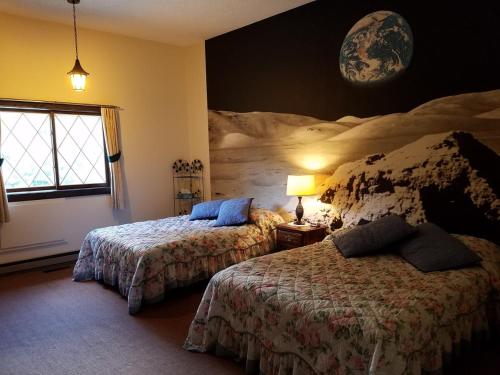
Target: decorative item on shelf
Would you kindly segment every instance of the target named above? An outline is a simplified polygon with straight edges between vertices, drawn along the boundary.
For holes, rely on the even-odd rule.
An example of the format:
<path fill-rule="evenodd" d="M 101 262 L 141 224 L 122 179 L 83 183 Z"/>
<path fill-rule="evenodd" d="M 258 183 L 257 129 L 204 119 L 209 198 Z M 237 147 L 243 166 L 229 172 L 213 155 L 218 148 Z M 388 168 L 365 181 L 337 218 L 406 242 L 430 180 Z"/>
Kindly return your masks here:
<path fill-rule="evenodd" d="M 303 175 L 297 176 L 288 174 L 286 196 L 298 196 L 298 204 L 295 211 L 296 215 L 296 219 L 293 224 L 298 225 L 308 225 L 301 220 L 304 214 L 304 210 L 301 201 L 303 196 L 316 195 L 315 179 L 315 175 Z"/>
<path fill-rule="evenodd" d="M 198 175 L 203 173 L 203 166 L 202 162 L 198 159 L 196 159 L 192 161 L 191 166 L 190 165 L 192 175 Z"/>
<path fill-rule="evenodd" d="M 178 159 L 173 163 L 172 168 L 174 172 L 176 177 L 189 177 L 191 173 L 191 169 L 190 165 L 188 161 L 182 159 Z"/>
<path fill-rule="evenodd" d="M 75 63 L 71 71 L 67 73 L 70 77 L 73 88 L 76 91 L 84 91 L 86 83 L 86 79 L 89 73 L 84 70 L 80 63 L 78 53 L 78 41 L 77 37 L 76 16 L 76 9 L 75 5 L 79 4 L 81 0 L 67 0 L 68 3 L 72 4 L 73 10 L 73 18 L 74 34 L 75 46 L 76 58 Z"/>
<path fill-rule="evenodd" d="M 200 160 L 196 159 L 191 162 L 182 159 L 178 159 L 172 164 L 174 196 L 174 211 L 176 215 L 184 215 L 190 213 L 194 205 L 202 201 L 204 196 L 203 191 L 204 182 L 203 181 L 203 165 Z"/>
<path fill-rule="evenodd" d="M 194 197 L 194 194 L 190 191 L 188 189 L 182 188 L 181 189 L 177 194 L 177 197 L 181 199 L 189 199 Z"/>

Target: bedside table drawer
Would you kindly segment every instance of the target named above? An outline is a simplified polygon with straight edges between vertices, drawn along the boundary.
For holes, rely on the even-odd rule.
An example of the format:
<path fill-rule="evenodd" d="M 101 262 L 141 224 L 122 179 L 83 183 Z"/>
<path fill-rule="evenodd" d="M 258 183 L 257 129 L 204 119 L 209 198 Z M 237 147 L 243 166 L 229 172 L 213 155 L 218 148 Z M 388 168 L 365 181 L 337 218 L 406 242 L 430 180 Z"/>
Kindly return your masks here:
<path fill-rule="evenodd" d="M 278 238 L 278 242 L 279 242 L 285 245 L 289 245 L 295 247 L 301 246 L 303 241 L 303 237 L 302 234 L 278 230 L 277 236 Z"/>
<path fill-rule="evenodd" d="M 323 240 L 326 234 L 327 226 L 322 225 L 318 226 L 297 226 L 284 223 L 277 225 L 277 251 L 291 249 L 312 244 L 319 241 Z"/>

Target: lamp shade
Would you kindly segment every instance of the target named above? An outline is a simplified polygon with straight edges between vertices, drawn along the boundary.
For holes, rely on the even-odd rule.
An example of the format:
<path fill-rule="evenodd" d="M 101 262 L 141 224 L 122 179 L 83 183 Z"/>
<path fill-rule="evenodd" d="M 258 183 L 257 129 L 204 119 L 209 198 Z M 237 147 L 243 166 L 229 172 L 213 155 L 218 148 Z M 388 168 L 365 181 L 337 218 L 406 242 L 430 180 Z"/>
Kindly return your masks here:
<path fill-rule="evenodd" d="M 316 194 L 315 179 L 315 175 L 300 175 L 302 176 L 289 175 L 287 182 L 287 188 L 286 192 L 287 196 L 303 196 L 314 195 Z"/>
<path fill-rule="evenodd" d="M 83 68 L 80 63 L 78 59 L 76 59 L 75 64 L 73 68 L 68 74 L 70 76 L 72 85 L 74 90 L 77 91 L 83 91 L 85 88 L 86 83 L 86 79 L 89 74 Z"/>

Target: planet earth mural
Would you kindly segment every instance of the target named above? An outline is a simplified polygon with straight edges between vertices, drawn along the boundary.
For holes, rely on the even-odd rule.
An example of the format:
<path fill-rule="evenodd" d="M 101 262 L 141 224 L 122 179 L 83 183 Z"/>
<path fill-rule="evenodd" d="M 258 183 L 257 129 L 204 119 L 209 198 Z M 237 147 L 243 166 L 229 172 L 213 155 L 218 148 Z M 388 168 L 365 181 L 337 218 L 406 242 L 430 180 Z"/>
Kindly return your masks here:
<path fill-rule="evenodd" d="M 393 79 L 402 74 L 409 66 L 413 52 L 413 38 L 410 26 L 402 16 L 394 12 L 388 11 L 377 11 L 367 15 L 354 24 L 346 36 L 341 47 L 339 59 L 340 69 L 342 76 L 349 81 L 356 84 L 369 85 L 385 82 Z"/>

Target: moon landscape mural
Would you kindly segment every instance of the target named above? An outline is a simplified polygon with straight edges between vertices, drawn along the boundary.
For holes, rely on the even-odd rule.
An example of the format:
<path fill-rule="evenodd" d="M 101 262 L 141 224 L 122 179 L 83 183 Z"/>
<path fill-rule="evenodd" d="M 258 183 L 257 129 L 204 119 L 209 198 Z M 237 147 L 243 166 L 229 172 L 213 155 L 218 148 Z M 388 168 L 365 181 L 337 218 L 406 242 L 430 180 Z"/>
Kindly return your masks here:
<path fill-rule="evenodd" d="M 345 38 L 340 51 L 339 63 L 342 76 L 349 81 L 356 84 L 373 84 L 385 82 L 398 76 L 406 70 L 410 63 L 413 51 L 413 37 L 410 27 L 405 19 L 398 14 L 390 11 L 379 11 L 368 14 L 358 21 L 351 29 Z"/>
<path fill-rule="evenodd" d="M 473 136 L 474 142 L 465 137 L 469 145 L 481 144 L 483 155 L 486 149 L 498 157 L 500 150 L 500 90 L 465 94 L 436 99 L 417 107 L 406 113 L 397 113 L 366 118 L 345 116 L 335 121 L 324 121 L 310 117 L 288 114 L 264 112 L 239 113 L 224 111 L 209 111 L 210 156 L 212 192 L 214 198 L 241 196 L 245 195 L 254 197 L 256 206 L 267 207 L 288 212 L 294 209 L 295 200 L 285 195 L 285 182 L 288 174 L 313 174 L 331 177 L 318 190 L 325 202 L 333 204 L 337 211 L 342 211 L 343 223 L 352 225 L 355 221 L 340 202 L 350 202 L 337 196 L 338 201 L 333 199 L 332 186 L 343 185 L 338 190 L 346 189 L 356 181 L 360 181 L 360 192 L 366 186 L 363 202 L 355 205 L 356 215 L 369 220 L 382 213 L 380 206 L 368 204 L 371 190 L 378 198 L 393 194 L 386 202 L 393 200 L 406 201 L 402 197 L 410 197 L 405 203 L 413 207 L 420 198 L 405 192 L 417 174 L 395 174 L 397 170 L 417 168 L 407 163 L 414 163 L 422 175 L 427 176 L 433 170 L 427 156 L 427 151 L 416 141 L 430 134 L 438 135 L 436 145 L 451 132 L 459 130 Z M 382 153 L 387 154 L 398 149 L 403 150 L 383 164 L 385 169 L 394 171 L 391 178 L 398 178 L 397 187 L 392 192 L 380 190 L 386 180 L 363 181 L 362 177 L 353 180 L 343 175 L 341 183 L 335 172 L 348 163 L 360 160 L 358 167 L 359 175 L 366 175 L 364 168 L 383 158 Z M 453 152 L 433 153 L 434 165 L 453 165 Z M 444 185 L 442 178 L 444 174 L 436 172 L 434 176 L 419 182 L 419 186 Z M 491 217 L 499 214 L 500 201 L 495 193 L 488 199 Z M 480 168 L 498 167 L 498 159 L 492 156 Z M 500 173 L 496 179 L 492 177 L 488 180 L 496 189 L 500 188 Z M 404 213 L 404 204 L 400 202 L 392 212 Z M 380 160 L 369 172 L 375 175 L 382 164 Z M 326 217 L 327 222 L 340 213 L 332 212 Z M 421 219 L 426 216 L 419 210 L 414 217 Z M 352 199 L 360 198 L 361 194 L 352 194 Z M 448 184 L 459 183 L 453 177 Z M 367 207 L 361 216 L 360 206 Z M 465 184 L 459 190 L 469 190 Z M 458 215 L 459 220 L 464 220 L 463 216 Z"/>
<path fill-rule="evenodd" d="M 438 2 L 431 13 L 412 2 L 401 2 L 392 10 L 385 1 L 355 2 L 346 7 L 335 2 L 319 0 L 310 4 L 207 41 L 207 79 L 209 110 L 208 117 L 211 171 L 211 189 L 213 198 L 244 196 L 253 197 L 255 206 L 271 208 L 286 216 L 294 211 L 296 199 L 286 196 L 287 174 L 315 174 L 318 185 L 317 197 L 304 198 L 306 217 L 310 221 L 328 224 L 332 230 L 351 226 L 391 214 L 403 215 L 412 224 L 431 221 L 451 232 L 476 235 L 500 243 L 500 57 L 500 52 L 490 48 L 500 37 L 496 21 L 500 15 L 500 6 L 484 2 L 479 7 L 451 8 Z M 486 10 L 491 17 L 481 18 Z M 471 25 L 479 19 L 480 25 Z"/>

